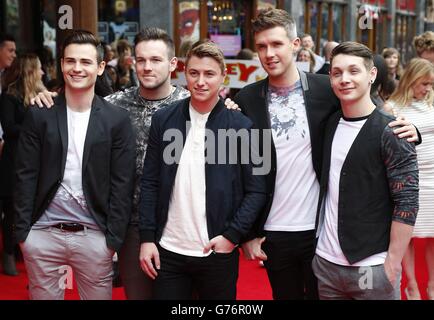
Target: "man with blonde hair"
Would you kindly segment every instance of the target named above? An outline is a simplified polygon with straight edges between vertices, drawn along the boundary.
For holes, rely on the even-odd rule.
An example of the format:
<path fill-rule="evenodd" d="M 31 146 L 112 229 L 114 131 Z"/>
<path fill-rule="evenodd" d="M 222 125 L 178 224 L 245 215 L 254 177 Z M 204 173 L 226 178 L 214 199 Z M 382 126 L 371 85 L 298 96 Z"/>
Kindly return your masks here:
<path fill-rule="evenodd" d="M 192 299 L 194 292 L 199 299 L 235 299 L 239 253 L 237 247 L 241 240 L 249 231 L 265 202 L 265 180 L 263 175 L 254 175 L 253 156 L 246 161 L 241 160 L 246 155 L 238 152 L 247 146 L 250 152 L 255 151 L 250 142 L 252 122 L 239 112 L 226 109 L 218 94 L 226 74 L 223 54 L 216 44 L 209 41 L 197 42 L 187 54 L 185 74 L 191 98 L 184 99 L 158 111 L 153 115 L 141 184 L 141 196 L 139 208 L 139 226 L 141 242 L 140 262 L 143 270 L 151 279 L 155 279 L 154 288 L 154 299 Z M 235 148 L 226 148 L 227 140 L 236 139 Z M 247 136 L 248 141 L 236 137 L 244 132 Z M 169 137 L 175 137 L 174 142 Z"/>

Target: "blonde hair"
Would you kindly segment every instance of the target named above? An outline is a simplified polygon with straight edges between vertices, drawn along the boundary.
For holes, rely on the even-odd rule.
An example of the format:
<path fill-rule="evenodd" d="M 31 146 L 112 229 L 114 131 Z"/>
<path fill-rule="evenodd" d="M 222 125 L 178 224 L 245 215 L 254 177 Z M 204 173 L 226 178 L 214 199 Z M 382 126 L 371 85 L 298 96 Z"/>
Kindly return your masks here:
<path fill-rule="evenodd" d="M 415 48 L 418 56 L 419 56 L 425 51 L 433 51 L 434 49 L 434 32 L 430 31 L 426 31 L 426 32 L 418 36 L 414 37 L 413 42 Z"/>
<path fill-rule="evenodd" d="M 39 73 L 41 68 L 41 63 L 37 55 L 33 54 L 25 54 L 15 60 L 17 61 L 11 66 L 10 71 L 14 78 L 9 80 L 6 85 L 7 93 L 24 100 L 24 105 L 26 106 L 30 105 L 31 98 L 37 95 L 40 91 L 46 90 Z"/>
<path fill-rule="evenodd" d="M 306 51 L 308 54 L 310 58 L 309 67 L 309 72 L 312 73 L 314 72 L 315 64 L 316 64 L 314 52 L 310 49 L 306 47 L 301 47 L 301 48 L 297 53 L 296 61 L 300 61 L 299 59 L 299 55 L 300 55 L 302 51 Z"/>
<path fill-rule="evenodd" d="M 221 50 L 218 45 L 208 39 L 197 41 L 188 52 L 186 56 L 185 66 L 187 67 L 190 59 L 193 56 L 200 58 L 208 57 L 213 59 L 217 62 L 220 67 L 222 73 L 224 73 L 226 69 L 225 61 L 224 56 Z"/>
<path fill-rule="evenodd" d="M 405 107 L 410 105 L 414 98 L 413 86 L 415 85 L 416 81 L 421 78 L 429 76 L 434 74 L 434 65 L 427 60 L 420 58 L 413 58 L 407 66 L 399 82 L 398 86 L 393 93 L 389 99 L 401 107 Z M 432 106 L 434 98 L 433 88 L 432 87 L 424 100 L 428 103 L 429 106 Z"/>

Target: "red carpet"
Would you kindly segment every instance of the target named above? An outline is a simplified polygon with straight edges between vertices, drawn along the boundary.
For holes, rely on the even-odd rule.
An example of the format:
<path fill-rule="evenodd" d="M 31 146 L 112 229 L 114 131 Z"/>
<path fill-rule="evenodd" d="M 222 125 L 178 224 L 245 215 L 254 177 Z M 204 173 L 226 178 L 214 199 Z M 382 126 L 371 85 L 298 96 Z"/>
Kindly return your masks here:
<path fill-rule="evenodd" d="M 265 269 L 259 265 L 258 261 L 246 261 L 242 256 L 240 259 L 240 266 L 237 300 L 271 300 L 271 289 L 268 282 Z M 28 300 L 27 281 L 25 266 L 21 261 L 18 265 L 20 275 L 15 277 L 7 276 L 0 272 L 0 300 Z M 75 300 L 80 298 L 74 284 L 75 289 L 69 290 L 65 290 L 65 300 Z M 123 288 L 113 288 L 113 300 L 125 300 Z"/>
<path fill-rule="evenodd" d="M 246 261 L 242 256 L 240 259 L 240 268 L 238 284 L 238 291 L 237 300 L 270 300 L 272 296 L 265 269 L 259 265 L 257 261 Z M 27 279 L 25 269 L 23 263 L 19 263 L 18 268 L 20 272 L 20 276 L 12 277 L 0 273 L 0 300 L 24 300 L 28 299 L 28 293 L 26 288 L 27 284 Z M 417 239 L 416 242 L 416 274 L 423 299 L 426 299 L 427 271 L 423 256 L 424 252 L 425 242 L 423 239 Z M 125 296 L 122 288 L 113 288 L 113 300 L 124 300 Z M 76 288 L 72 290 L 66 290 L 65 300 L 75 300 L 79 298 Z M 402 288 L 405 288 L 406 280 L 403 274 Z M 402 291 L 402 298 L 405 299 L 405 295 Z"/>

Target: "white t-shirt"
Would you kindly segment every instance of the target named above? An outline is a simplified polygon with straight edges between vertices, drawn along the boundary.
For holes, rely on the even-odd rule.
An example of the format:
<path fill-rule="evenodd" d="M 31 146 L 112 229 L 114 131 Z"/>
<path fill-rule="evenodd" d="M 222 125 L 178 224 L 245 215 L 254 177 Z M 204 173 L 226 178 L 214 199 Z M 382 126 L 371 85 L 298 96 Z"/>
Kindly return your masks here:
<path fill-rule="evenodd" d="M 325 211 L 324 222 L 322 225 L 316 250 L 316 254 L 329 261 L 336 264 L 346 266 L 370 266 L 383 264 L 386 258 L 387 252 L 379 253 L 366 258 L 354 264 L 350 264 L 344 255 L 339 242 L 337 226 L 338 226 L 338 213 L 339 191 L 340 174 L 347 155 L 354 141 L 367 119 L 366 118 L 350 119 L 346 120 L 341 118 L 333 139 L 331 154 L 331 161 L 329 175 L 328 189 L 325 201 Z"/>
<path fill-rule="evenodd" d="M 76 112 L 67 107 L 68 146 L 64 174 L 61 184 L 49 206 L 35 225 L 35 228 L 47 227 L 56 223 L 65 222 L 69 222 L 80 223 L 94 229 L 99 229 L 89 211 L 83 191 L 82 184 L 82 167 L 84 146 L 87 132 L 91 109 L 84 112 Z"/>
<path fill-rule="evenodd" d="M 204 114 L 200 114 L 190 105 L 189 109 L 191 121 L 191 127 L 188 133 L 178 166 L 168 211 L 168 219 L 161 239 L 159 243 L 164 249 L 180 254 L 189 256 L 202 257 L 207 256 L 211 253 L 204 254 L 203 249 L 210 240 L 208 235 L 206 213 L 205 157 L 205 126 L 210 113 Z"/>
<path fill-rule="evenodd" d="M 274 196 L 270 212 L 264 227 L 268 231 L 300 231 L 313 230 L 315 226 L 316 211 L 319 195 L 319 186 L 313 166 L 310 134 L 301 82 L 297 81 L 294 86 L 286 88 L 277 88 L 270 86 L 268 99 L 272 133 L 277 157 L 277 167 Z"/>
<path fill-rule="evenodd" d="M 84 112 L 76 112 L 67 107 L 68 131 L 68 150 L 65 168 L 64 178 L 62 184 L 64 184 L 67 188 L 75 193 L 83 194 L 82 185 L 82 167 L 84 146 L 91 109 Z"/>

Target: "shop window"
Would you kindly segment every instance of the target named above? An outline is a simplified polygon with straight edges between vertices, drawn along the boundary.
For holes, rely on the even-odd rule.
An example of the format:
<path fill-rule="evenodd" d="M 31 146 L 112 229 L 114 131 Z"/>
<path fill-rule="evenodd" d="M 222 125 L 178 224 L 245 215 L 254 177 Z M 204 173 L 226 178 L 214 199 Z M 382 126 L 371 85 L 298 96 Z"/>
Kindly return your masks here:
<path fill-rule="evenodd" d="M 4 27 L 5 27 L 5 31 L 9 34 L 13 34 L 16 39 L 18 43 L 19 41 L 20 27 L 20 19 L 19 10 L 20 12 L 19 0 L 6 0 L 5 5 L 5 21 L 7 22 Z"/>
<path fill-rule="evenodd" d="M 344 41 L 345 37 L 345 19 L 346 15 L 345 8 L 343 5 L 337 4 L 333 4 L 332 12 L 332 22 L 333 26 L 332 39 L 328 39 L 334 41 L 335 41 L 339 43 Z"/>
<path fill-rule="evenodd" d="M 296 22 L 297 30 L 298 33 L 303 33 L 305 29 L 305 1 L 303 0 L 295 0 L 291 2 L 292 7 L 292 11 L 291 13 Z"/>
<path fill-rule="evenodd" d="M 209 1 L 208 10 L 208 37 L 214 42 L 218 43 L 223 52 L 226 57 L 234 57 L 242 48 L 246 46 L 245 41 L 246 37 L 246 28 L 245 28 L 247 12 L 246 10 L 245 1 Z"/>
<path fill-rule="evenodd" d="M 273 8 L 273 9 L 277 8 L 278 2 L 277 0 L 257 0 L 256 14 L 259 10 L 263 10 L 269 8 Z"/>
<path fill-rule="evenodd" d="M 52 58 L 56 61 L 56 29 L 57 13 L 57 9 L 55 1 L 43 0 L 42 3 L 43 3 L 42 8 L 43 8 L 42 17 L 42 26 L 44 53 L 48 55 L 52 54 Z"/>
<path fill-rule="evenodd" d="M 315 50 L 317 54 L 322 54 L 322 48 L 327 41 L 333 41 L 342 42 L 345 38 L 345 27 L 346 5 L 342 3 L 331 2 L 306 1 L 305 8 L 305 20 L 304 32 L 311 35 L 315 43 Z M 304 29 L 299 29 L 302 34 Z"/>
<path fill-rule="evenodd" d="M 132 44 L 135 36 L 139 31 L 139 23 L 140 19 L 139 8 L 139 0 L 98 0 L 98 35 L 104 42 L 111 43 L 116 42 L 121 39 L 127 39 Z"/>
<path fill-rule="evenodd" d="M 376 44 L 377 52 L 382 52 L 383 49 L 387 47 L 387 35 L 388 30 L 389 22 L 387 18 L 387 11 L 386 11 L 381 10 L 379 15 L 378 20 L 376 24 L 377 30 L 376 34 L 377 34 L 376 40 Z"/>
<path fill-rule="evenodd" d="M 306 14 L 307 20 L 305 32 L 311 35 L 313 40 L 316 42 L 316 41 L 318 34 L 317 29 L 318 31 L 319 25 L 318 23 L 320 19 L 319 16 L 319 8 L 318 3 L 310 1 L 309 0 L 306 4 L 307 8 L 307 16 Z"/>

